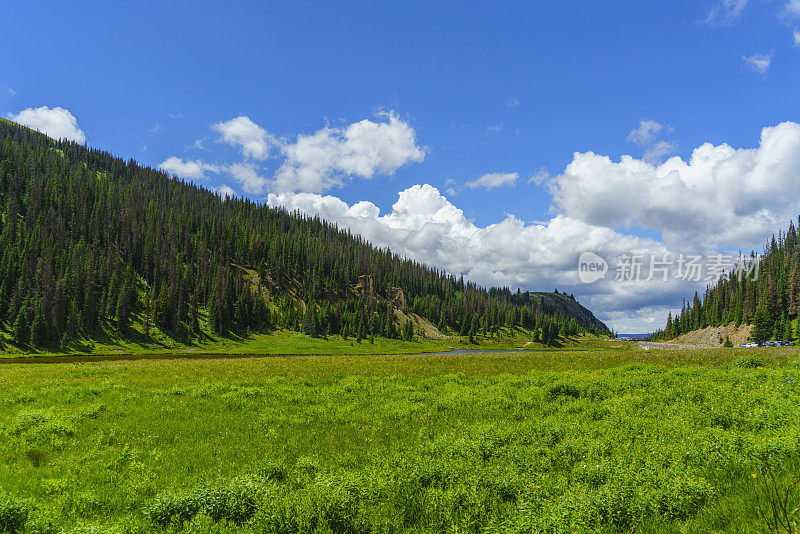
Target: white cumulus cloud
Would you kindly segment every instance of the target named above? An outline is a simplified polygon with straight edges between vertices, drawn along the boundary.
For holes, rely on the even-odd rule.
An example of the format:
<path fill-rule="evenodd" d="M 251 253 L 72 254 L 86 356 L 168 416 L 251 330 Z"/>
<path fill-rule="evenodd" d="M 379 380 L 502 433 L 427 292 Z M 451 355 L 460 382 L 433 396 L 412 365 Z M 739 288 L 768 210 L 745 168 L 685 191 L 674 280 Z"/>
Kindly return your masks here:
<path fill-rule="evenodd" d="M 735 247 L 758 246 L 765 236 L 784 226 L 800 210 L 800 203 L 794 196 L 781 193 L 800 189 L 800 125 L 791 121 L 762 129 L 760 145 L 756 148 L 734 148 L 726 144 L 716 145 L 706 143 L 695 149 L 687 162 L 676 156 L 656 165 L 624 155 L 618 162 L 592 152 L 576 153 L 564 172 L 550 181 L 556 211 L 592 224 L 618 229 L 647 228 L 663 233 L 664 240 L 673 243 L 684 243 L 686 247 Z"/>
<path fill-rule="evenodd" d="M 389 213 L 381 216 L 379 208 L 370 202 L 360 202 L 350 205 L 335 196 L 307 193 L 273 193 L 268 196 L 268 204 L 319 216 L 357 232 L 373 243 L 430 265 L 434 265 L 488 286 L 520 287 L 545 290 L 575 288 L 578 284 L 577 259 L 583 251 L 601 251 L 608 258 L 637 251 L 644 253 L 663 253 L 664 249 L 653 240 L 618 233 L 609 228 L 591 225 L 571 217 L 558 215 L 543 224 L 528 224 L 510 215 L 498 223 L 481 227 L 468 220 L 462 211 L 441 194 L 438 189 L 427 183 L 402 190 Z M 638 309 L 647 304 L 645 282 L 613 282 L 613 272 L 607 279 L 591 286 L 583 286 L 585 301 L 601 318 L 610 311 Z M 672 291 L 672 296 L 685 289 L 676 282 L 657 289 L 656 293 Z M 639 314 L 631 312 L 632 321 L 638 320 Z M 626 325 L 622 317 L 615 324 Z"/>
<path fill-rule="evenodd" d="M 15 114 L 11 113 L 8 115 L 9 119 L 20 124 L 39 131 L 55 139 L 66 139 L 80 143 L 84 143 L 86 139 L 84 132 L 78 126 L 77 119 L 66 109 L 59 107 L 50 108 L 46 105 L 38 108 L 28 108 Z"/>
<path fill-rule="evenodd" d="M 667 156 L 675 152 L 677 148 L 677 144 L 670 141 L 660 140 L 655 143 L 644 152 L 642 159 L 649 163 L 656 164 L 661 162 Z"/>
<path fill-rule="evenodd" d="M 616 281 L 613 266 L 622 255 L 641 254 L 647 259 L 651 255 L 710 254 L 716 251 L 759 249 L 765 238 L 794 219 L 800 208 L 800 199 L 782 192 L 800 190 L 800 124 L 786 122 L 763 129 L 758 147 L 742 148 L 706 143 L 694 149 L 686 162 L 677 156 L 656 164 L 625 155 L 618 161 L 591 152 L 576 153 L 564 172 L 555 176 L 542 175 L 540 180 L 553 195 L 553 217 L 542 223 L 527 223 L 511 215 L 483 228 L 466 218 L 463 212 L 432 185 L 417 185 L 401 191 L 390 211 L 384 214 L 371 202 L 347 203 L 333 196 L 310 193 L 274 192 L 266 198 L 269 205 L 316 214 L 360 234 L 373 243 L 483 284 L 543 290 L 555 288 L 572 292 L 600 318 L 627 332 L 645 332 L 664 323 L 667 311 L 675 311 L 682 300 L 696 290 L 702 291 L 706 281 L 687 281 L 670 276 L 667 281 Z M 583 251 L 594 251 L 613 265 L 605 279 L 586 286 L 577 281 L 576 260 Z M 652 238 L 629 235 L 643 228 L 651 232 Z"/>
<path fill-rule="evenodd" d="M 466 182 L 465 186 L 472 189 L 481 188 L 491 189 L 514 184 L 518 178 L 518 173 L 488 173 L 481 176 L 477 179 L 473 181 Z"/>
<path fill-rule="evenodd" d="M 295 143 L 285 144 L 282 148 L 285 159 L 275 176 L 274 184 L 277 191 L 290 191 L 322 192 L 342 184 L 346 177 L 353 176 L 368 179 L 377 174 L 390 175 L 407 163 L 423 161 L 426 149 L 417 145 L 415 131 L 410 125 L 399 119 L 393 112 L 382 116 L 388 120 L 379 121 L 363 120 L 343 128 L 324 128 L 310 135 L 299 135 Z"/>
<path fill-rule="evenodd" d="M 216 173 L 220 172 L 220 167 L 216 165 L 206 163 L 200 160 L 184 160 L 175 156 L 171 156 L 166 160 L 159 164 L 158 168 L 168 173 L 173 174 L 179 178 L 184 179 L 202 180 L 206 178 L 205 172 L 208 171 Z"/>
<path fill-rule="evenodd" d="M 236 194 L 234 190 L 230 187 L 226 185 L 221 185 L 214 190 L 220 197 L 224 199 L 228 197 L 235 198 Z"/>
<path fill-rule="evenodd" d="M 229 166 L 227 169 L 235 180 L 241 184 L 246 193 L 259 195 L 264 193 L 266 185 L 268 181 L 261 173 L 258 167 L 249 163 L 237 163 Z"/>
<path fill-rule="evenodd" d="M 269 153 L 270 147 L 275 141 L 266 130 L 253 122 L 250 118 L 242 115 L 228 121 L 218 123 L 213 125 L 213 129 L 221 134 L 221 140 L 231 145 L 240 146 L 244 156 L 260 160 L 266 159 Z"/>

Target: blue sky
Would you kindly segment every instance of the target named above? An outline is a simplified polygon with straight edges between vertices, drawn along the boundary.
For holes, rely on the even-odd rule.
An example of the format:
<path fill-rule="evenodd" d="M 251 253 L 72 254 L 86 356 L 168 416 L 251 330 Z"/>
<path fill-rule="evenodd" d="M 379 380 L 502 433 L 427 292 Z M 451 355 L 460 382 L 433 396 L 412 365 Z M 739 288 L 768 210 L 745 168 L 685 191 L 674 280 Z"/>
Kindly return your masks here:
<path fill-rule="evenodd" d="M 9 9 L 0 42 L 8 53 L 0 64 L 0 114 L 21 121 L 45 121 L 43 112 L 20 114 L 25 110 L 64 108 L 89 144 L 156 167 L 173 158 L 206 166 L 186 177 L 213 189 L 226 184 L 238 195 L 321 213 L 417 259 L 467 273 L 479 281 L 546 290 L 556 285 L 574 292 L 614 327 L 644 331 L 658 325 L 695 284 L 643 285 L 634 289 L 611 283 L 587 286 L 575 280 L 573 264 L 581 247 L 573 242 L 593 232 L 604 236 L 583 244 L 609 257 L 628 249 L 676 253 L 758 247 L 763 231 L 784 228 L 799 206 L 758 193 L 747 206 L 730 205 L 730 213 L 751 220 L 720 238 L 733 223 L 695 209 L 685 227 L 649 216 L 655 212 L 681 219 L 680 209 L 658 204 L 626 217 L 627 206 L 611 196 L 637 202 L 630 190 L 651 188 L 669 169 L 634 178 L 595 159 L 571 175 L 567 170 L 578 151 L 617 161 L 625 154 L 656 168 L 673 155 L 687 161 L 701 144 L 758 150 L 763 128 L 800 121 L 800 1 L 729 0 L 700 2 L 655 2 L 441 3 L 318 3 L 168 2 L 120 7 L 104 3 L 17 3 Z M 794 128 L 774 134 L 789 144 L 786 153 L 771 154 L 782 175 L 773 183 L 792 186 L 798 174 L 791 152 Z M 735 177 L 713 175 L 716 189 L 753 180 L 753 165 L 742 164 Z M 339 162 L 320 166 L 300 145 L 317 133 L 316 154 Z M 505 235 L 519 234 L 500 249 L 488 230 L 512 222 Z M 372 134 L 348 145 L 348 127 L 359 122 Z M 421 242 L 424 223 L 445 225 L 444 233 Z M 684 183 L 691 197 L 703 190 L 691 168 Z M 244 135 L 253 134 L 264 153 L 247 152 Z M 298 178 L 311 167 L 321 181 L 312 187 Z M 234 164 L 247 169 L 257 182 L 236 180 Z M 604 197 L 607 210 L 587 205 L 586 196 Z M 236 117 L 247 117 L 245 132 L 233 129 Z M 558 232 L 552 221 L 561 217 L 573 222 Z M 539 221 L 551 231 L 529 236 Z M 292 170 L 277 187 L 276 177 L 283 167 Z"/>

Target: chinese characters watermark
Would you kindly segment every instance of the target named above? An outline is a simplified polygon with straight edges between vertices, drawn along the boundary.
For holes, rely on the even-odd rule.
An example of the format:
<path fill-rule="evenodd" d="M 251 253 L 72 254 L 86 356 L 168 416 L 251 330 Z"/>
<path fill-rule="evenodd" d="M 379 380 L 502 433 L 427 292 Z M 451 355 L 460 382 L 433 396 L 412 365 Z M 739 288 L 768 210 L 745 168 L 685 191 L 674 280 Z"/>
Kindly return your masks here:
<path fill-rule="evenodd" d="M 692 282 L 714 282 L 731 273 L 740 280 L 744 278 L 757 280 L 761 255 L 735 255 L 714 253 L 705 255 L 693 254 L 652 254 L 630 253 L 617 256 L 613 270 L 615 281 L 658 281 L 665 282 L 671 279 Z M 578 261 L 578 277 L 582 283 L 589 284 L 605 278 L 611 268 L 604 258 L 593 252 L 587 252 L 581 254 Z"/>

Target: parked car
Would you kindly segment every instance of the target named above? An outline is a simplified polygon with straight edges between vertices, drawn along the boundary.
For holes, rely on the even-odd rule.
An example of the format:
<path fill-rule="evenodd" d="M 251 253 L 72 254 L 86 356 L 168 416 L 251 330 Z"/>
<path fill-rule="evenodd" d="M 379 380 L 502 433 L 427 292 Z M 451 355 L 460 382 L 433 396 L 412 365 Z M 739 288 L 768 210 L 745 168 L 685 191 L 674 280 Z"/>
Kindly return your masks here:
<path fill-rule="evenodd" d="M 740 346 L 743 348 L 752 348 L 760 346 L 756 343 L 750 342 L 746 342 L 748 343 L 744 343 Z"/>
<path fill-rule="evenodd" d="M 780 346 L 793 346 L 793 343 L 790 341 L 781 341 L 779 342 Z"/>

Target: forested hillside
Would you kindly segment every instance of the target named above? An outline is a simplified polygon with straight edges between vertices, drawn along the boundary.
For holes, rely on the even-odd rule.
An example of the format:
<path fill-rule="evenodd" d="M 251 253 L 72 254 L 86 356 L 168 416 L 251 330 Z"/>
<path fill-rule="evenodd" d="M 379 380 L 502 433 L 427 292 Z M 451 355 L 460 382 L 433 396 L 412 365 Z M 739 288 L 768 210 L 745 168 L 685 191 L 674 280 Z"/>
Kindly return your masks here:
<path fill-rule="evenodd" d="M 149 336 L 153 330 L 187 343 L 209 331 L 222 336 L 282 327 L 315 335 L 412 337 L 412 326 L 399 322 L 397 310 L 413 311 L 447 333 L 465 335 L 490 335 L 499 328 L 523 325 L 546 337 L 586 330 L 608 332 L 600 322 L 514 294 L 508 289 L 483 289 L 472 283 L 373 246 L 357 236 L 321 220 L 251 202 L 246 199 L 223 199 L 209 190 L 172 178 L 166 174 L 72 142 L 55 140 L 5 120 L 0 120 L 0 326 L 19 347 L 69 347 L 72 342 L 110 331 L 121 336 Z"/>
<path fill-rule="evenodd" d="M 757 262 L 757 268 L 745 269 L 740 273 L 729 273 L 715 285 L 707 287 L 701 298 L 696 292 L 691 302 L 684 302 L 681 313 L 676 317 L 668 316 L 665 328 L 655 333 L 652 339 L 671 339 L 688 332 L 709 326 L 752 324 L 751 340 L 790 340 L 798 338 L 797 319 L 800 308 L 800 246 L 796 225 L 792 221 L 787 231 L 774 236 L 765 244 L 764 253 Z M 755 255 L 751 254 L 749 261 L 754 262 Z"/>

